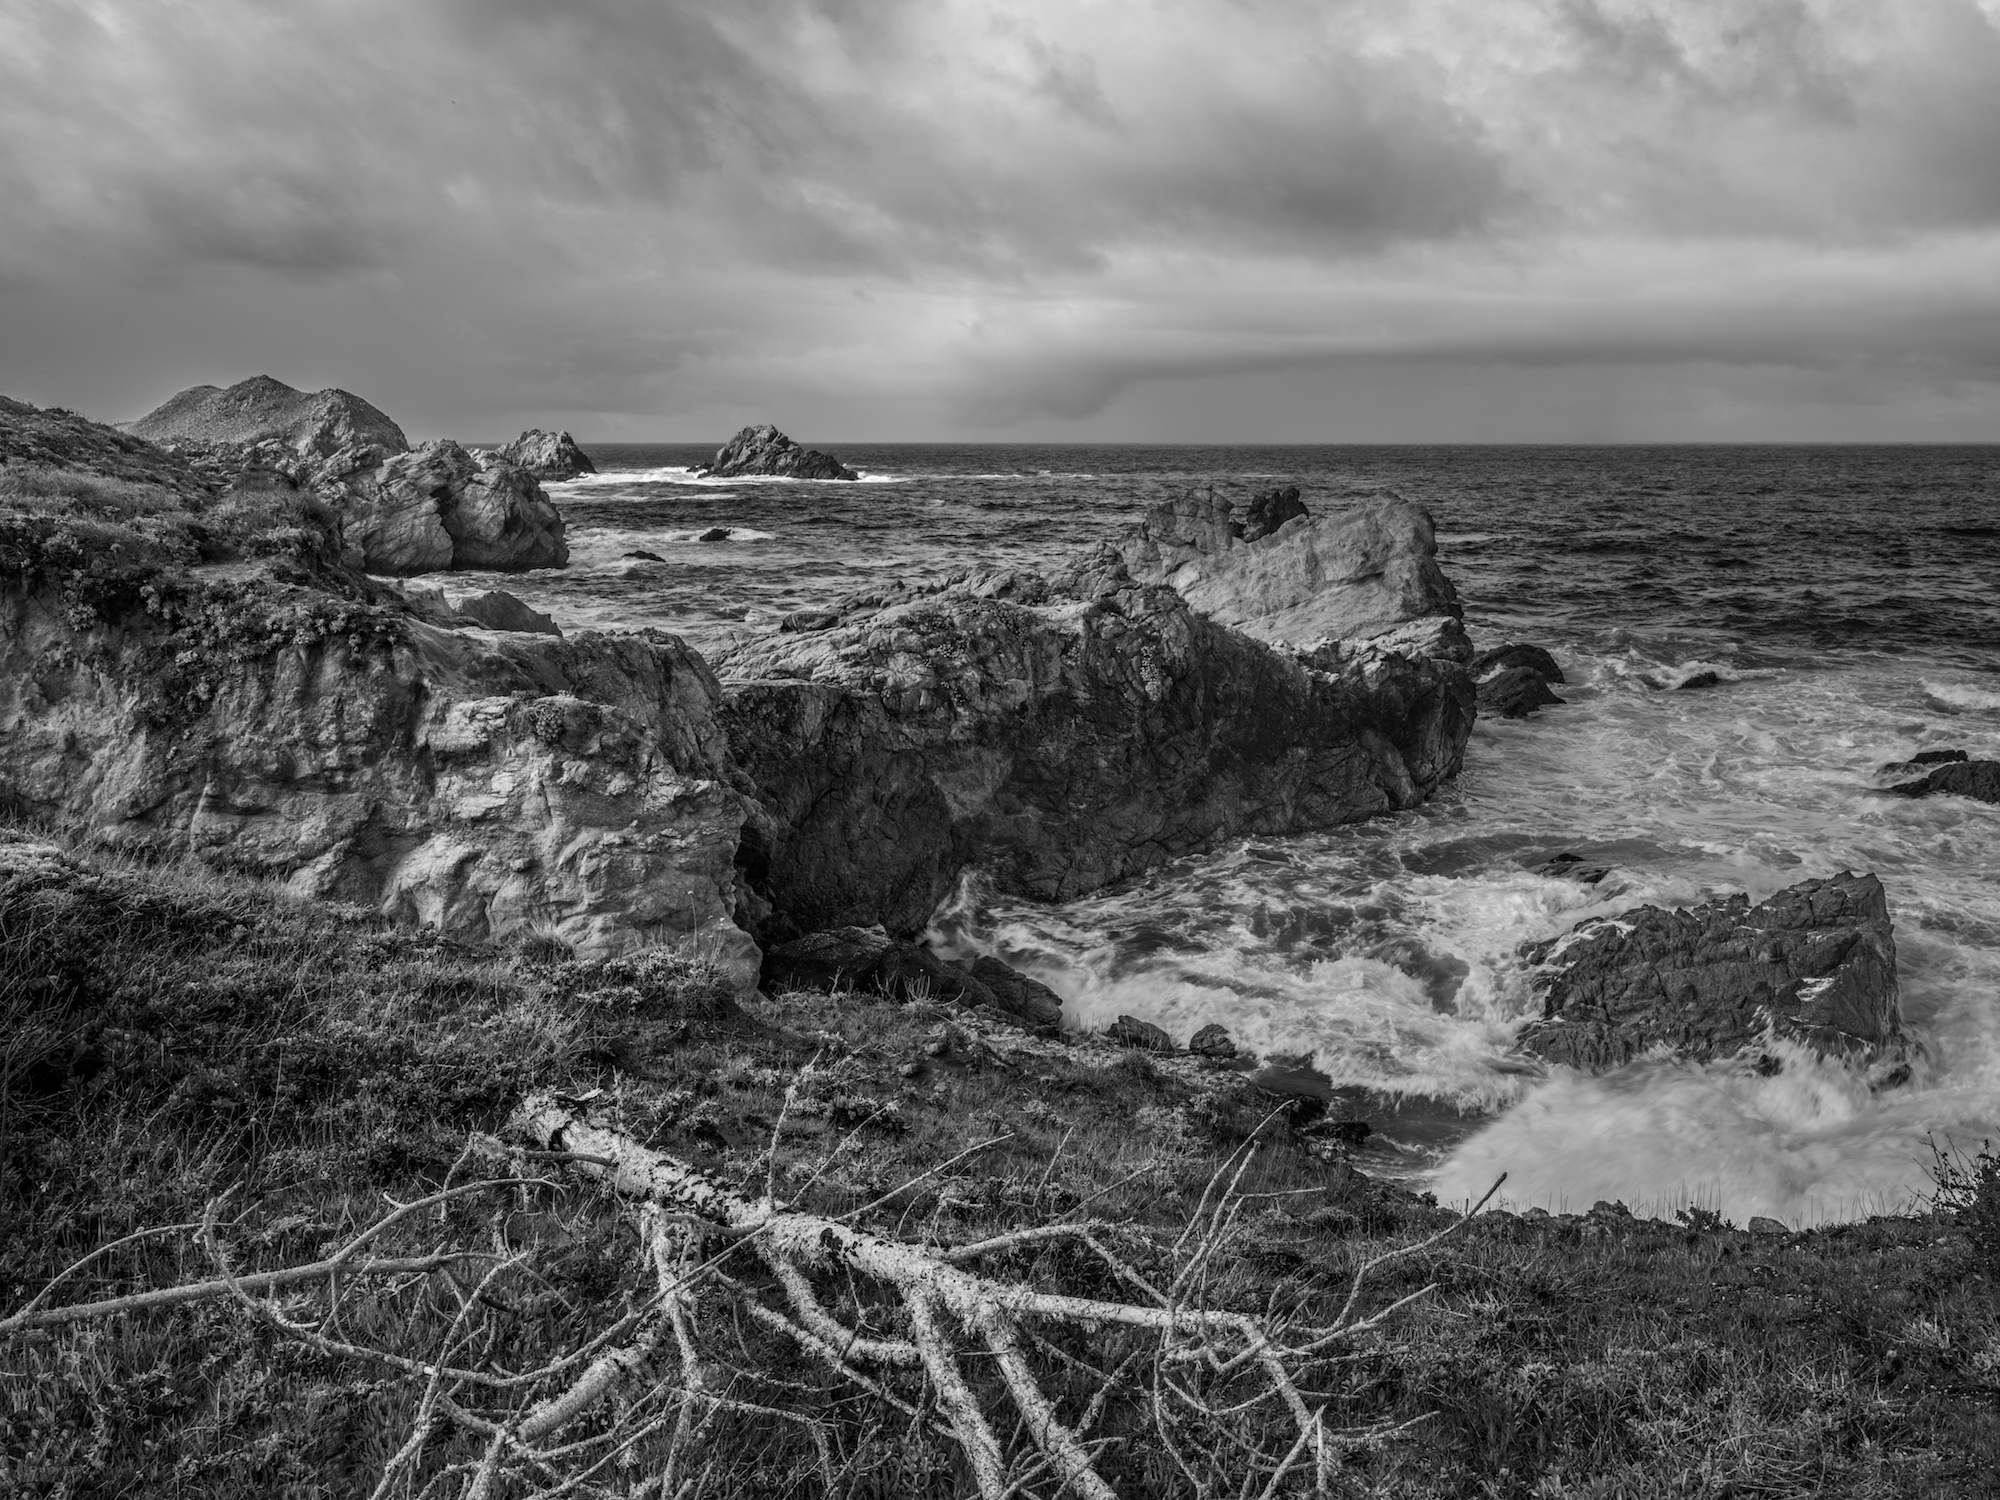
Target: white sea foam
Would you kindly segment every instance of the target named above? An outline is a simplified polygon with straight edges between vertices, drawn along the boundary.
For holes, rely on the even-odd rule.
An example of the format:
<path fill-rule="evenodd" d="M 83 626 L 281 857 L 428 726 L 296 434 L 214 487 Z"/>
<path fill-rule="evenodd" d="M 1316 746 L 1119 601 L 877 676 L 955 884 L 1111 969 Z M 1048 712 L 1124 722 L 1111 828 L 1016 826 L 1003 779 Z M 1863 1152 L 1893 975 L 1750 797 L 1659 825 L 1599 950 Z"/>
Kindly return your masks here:
<path fill-rule="evenodd" d="M 2000 712 L 2000 691 L 1967 684 L 1937 682 L 1926 679 L 1921 684 L 1927 696 L 1943 707 L 1961 712 L 1986 713 Z"/>

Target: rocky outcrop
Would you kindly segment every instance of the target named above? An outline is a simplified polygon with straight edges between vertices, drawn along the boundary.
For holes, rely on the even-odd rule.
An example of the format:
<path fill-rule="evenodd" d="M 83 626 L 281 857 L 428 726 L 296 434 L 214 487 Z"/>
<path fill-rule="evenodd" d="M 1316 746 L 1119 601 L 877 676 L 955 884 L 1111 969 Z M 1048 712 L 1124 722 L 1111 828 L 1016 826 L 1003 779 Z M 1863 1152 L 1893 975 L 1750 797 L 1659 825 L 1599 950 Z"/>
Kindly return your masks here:
<path fill-rule="evenodd" d="M 769 989 L 797 988 L 879 994 L 895 1000 L 928 999 L 995 1010 L 1033 1028 L 1060 1025 L 1062 1000 L 1046 987 L 992 956 L 981 956 L 969 967 L 942 959 L 921 944 L 893 937 L 879 926 L 866 928 L 844 926 L 813 932 L 771 948 L 764 956 L 761 982 Z"/>
<path fill-rule="evenodd" d="M 1549 685 L 1566 681 L 1563 672 L 1548 651 L 1532 645 L 1517 644 L 1502 646 L 1479 655 L 1471 664 L 1480 710 L 1488 715 L 1512 719 L 1527 717 L 1542 706 L 1561 705 L 1566 701 L 1554 693 Z"/>
<path fill-rule="evenodd" d="M 714 461 L 697 472 L 717 477 L 744 475 L 765 475 L 801 479 L 858 481 L 859 475 L 831 455 L 803 447 L 771 425 L 745 427 L 718 451 Z"/>
<path fill-rule="evenodd" d="M 1923 797 L 1942 794 L 1964 796 L 1988 803 L 2000 803 L 2000 761 L 1960 759 L 1936 764 L 1923 777 L 1896 785 L 1890 790 L 1906 796 Z"/>
<path fill-rule="evenodd" d="M 471 940 L 544 932 L 592 955 L 691 938 L 746 986 L 755 982 L 757 951 L 736 921 L 735 854 L 750 804 L 738 790 L 716 714 L 721 689 L 702 659 L 672 636 L 468 635 L 422 623 L 389 591 L 293 585 L 262 576 L 216 580 L 170 569 L 119 573 L 45 549 L 41 557 L 13 558 L 0 593 L 0 798 L 15 812 L 85 825 L 116 846 L 197 854 L 281 879 L 303 894 L 352 901 Z"/>
<path fill-rule="evenodd" d="M 458 602 L 454 611 L 459 618 L 489 629 L 533 634 L 562 635 L 561 631 L 553 618 L 531 608 L 514 596 L 504 591 L 492 590 L 473 595 Z"/>
<path fill-rule="evenodd" d="M 1890 1050 L 1902 1040 L 1894 939 L 1883 887 L 1873 875 L 1844 874 L 1797 884 L 1754 906 L 1740 895 L 1677 911 L 1649 906 L 1584 922 L 1561 938 L 1524 948 L 1544 1004 L 1543 1016 L 1522 1034 L 1519 1045 L 1542 1057 L 1592 1071 L 1618 1066 L 1662 1043 L 1689 1060 L 1724 1057 L 1759 1047 L 1767 1034 L 1800 1042 L 1822 1053 L 1867 1057 Z"/>
<path fill-rule="evenodd" d="M 322 466 L 340 457 L 374 452 L 374 461 L 410 448 L 403 431 L 387 415 L 360 398 L 338 388 L 305 393 L 267 376 L 259 375 L 225 389 L 200 385 L 183 391 L 127 427 L 128 432 L 157 444 L 179 444 L 199 449 L 248 448 L 269 442 Z M 355 460 L 343 472 L 368 466 Z"/>
<path fill-rule="evenodd" d="M 1257 497 L 1248 523 L 1237 517 L 1230 502 L 1207 492 L 1190 492 L 1154 511 L 1113 549 L 1135 581 L 1173 586 L 1198 612 L 1264 641 L 1303 646 L 1322 639 L 1354 639 L 1377 635 L 1426 616 L 1462 617 L 1456 594 L 1437 563 L 1434 527 L 1427 513 L 1387 492 L 1366 496 L 1337 511 L 1306 515 L 1303 506 L 1268 533 L 1260 529 L 1286 508 L 1268 496 Z"/>
<path fill-rule="evenodd" d="M 504 459 L 488 455 L 483 463 L 454 441 L 438 440 L 391 458 L 373 469 L 348 479 L 342 519 L 346 554 L 351 564 L 374 574 L 407 575 L 450 569 L 516 571 L 565 565 L 568 555 L 562 519 L 532 476 Z"/>
<path fill-rule="evenodd" d="M 1927 773 L 1930 767 L 1965 762 L 1970 759 L 1969 753 L 1961 749 L 1943 749 L 1916 753 L 1907 760 L 1890 763 L 1879 768 L 1878 775 L 1900 774 L 1905 775 Z"/>
<path fill-rule="evenodd" d="M 880 925 L 893 935 L 915 935 L 967 868 L 977 865 L 1008 892 L 1061 901 L 1237 834 L 1298 832 L 1416 806 L 1458 768 L 1471 723 L 1471 682 L 1451 663 L 1376 651 L 1310 665 L 1200 616 L 1174 590 L 1132 584 L 1086 599 L 1062 595 L 1028 574 L 978 576 L 936 594 L 872 608 L 850 600 L 839 625 L 812 633 L 765 636 L 719 658 L 729 740 L 769 817 L 746 836 L 745 877 L 759 900 L 756 930 L 777 942 L 824 927 Z"/>
<path fill-rule="evenodd" d="M 1233 529 L 1237 539 L 1246 542 L 1254 542 L 1274 533 L 1290 520 L 1307 517 L 1309 513 L 1303 502 L 1299 486 L 1286 486 L 1255 494 L 1245 506 L 1241 523 Z"/>
<path fill-rule="evenodd" d="M 560 481 L 598 472 L 597 467 L 566 430 L 553 433 L 539 429 L 531 429 L 524 432 L 514 441 L 495 450 L 495 455 L 511 463 L 540 481 Z"/>

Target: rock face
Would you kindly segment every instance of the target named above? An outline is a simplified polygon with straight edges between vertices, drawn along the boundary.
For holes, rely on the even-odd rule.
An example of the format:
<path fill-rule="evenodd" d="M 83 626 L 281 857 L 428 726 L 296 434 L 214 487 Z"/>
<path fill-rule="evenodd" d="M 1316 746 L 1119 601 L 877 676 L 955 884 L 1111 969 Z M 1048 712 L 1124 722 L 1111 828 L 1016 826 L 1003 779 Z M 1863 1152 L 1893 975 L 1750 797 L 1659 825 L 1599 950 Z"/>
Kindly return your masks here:
<path fill-rule="evenodd" d="M 803 447 L 771 425 L 746 427 L 719 450 L 714 461 L 699 472 L 718 477 L 738 475 L 768 475 L 801 479 L 857 481 L 860 475 L 830 455 Z"/>
<path fill-rule="evenodd" d="M 158 408 L 128 426 L 130 433 L 158 444 L 176 443 L 208 448 L 227 446 L 249 447 L 271 439 L 303 457 L 324 461 L 360 449 L 376 449 L 384 456 L 405 451 L 410 447 L 402 430 L 384 413 L 349 392 L 333 388 L 307 394 L 261 374 L 226 389 L 202 385 L 179 392 Z"/>
<path fill-rule="evenodd" d="M 539 429 L 531 429 L 522 433 L 516 440 L 496 450 L 496 454 L 540 481 L 572 479 L 580 475 L 598 473 L 594 463 L 566 430 L 552 433 Z"/>
<path fill-rule="evenodd" d="M 516 571 L 564 565 L 568 556 L 563 520 L 531 475 L 504 459 L 489 456 L 484 464 L 452 440 L 438 440 L 394 457 L 346 482 L 349 499 L 343 509 L 343 535 L 349 563 L 375 574 L 410 575 L 452 568 Z"/>
<path fill-rule="evenodd" d="M 1231 504 L 1210 493 L 1189 493 L 1156 509 L 1114 549 L 1135 581 L 1172 586 L 1199 612 L 1261 640 L 1295 645 L 1374 636 L 1425 616 L 1463 616 L 1455 591 L 1437 564 L 1434 527 L 1427 513 L 1389 493 L 1370 495 L 1338 511 L 1307 515 L 1302 504 L 1272 531 L 1260 529 L 1289 508 L 1269 495 L 1256 498 L 1247 522 L 1236 517 Z"/>
<path fill-rule="evenodd" d="M 1544 1000 L 1544 1016 L 1519 1038 L 1525 1050 L 1593 1072 L 1617 1066 L 1662 1043 L 1690 1060 L 1722 1057 L 1760 1045 L 1768 1028 L 1827 1054 L 1866 1056 L 1898 1043 L 1901 1023 L 1893 935 L 1883 887 L 1873 875 L 1843 874 L 1794 886 L 1753 907 L 1743 895 L 1680 910 L 1647 907 L 1585 922 L 1564 937 L 1523 949 L 1523 957 L 1543 968 L 1535 982 Z"/>
<path fill-rule="evenodd" d="M 1481 653 L 1470 665 L 1477 687 L 1478 704 L 1482 712 L 1504 718 L 1525 718 L 1542 706 L 1561 705 L 1566 701 L 1552 692 L 1549 684 L 1565 682 L 1564 674 L 1552 656 L 1543 648 L 1515 643 Z"/>
<path fill-rule="evenodd" d="M 721 689 L 702 659 L 672 636 L 471 636 L 423 624 L 392 598 L 253 578 L 221 582 L 172 571 L 62 571 L 47 553 L 11 557 L 0 590 L 0 799 L 15 812 L 80 822 L 116 846 L 207 855 L 287 881 L 297 892 L 357 902 L 473 940 L 544 930 L 593 955 L 691 937 L 713 953 L 741 986 L 755 983 L 757 951 L 736 921 L 735 854 L 750 805 L 738 789 L 716 717 Z"/>
<path fill-rule="evenodd" d="M 1896 785 L 1890 790 L 1907 796 L 1920 797 L 1941 794 L 1967 796 L 1987 803 L 2000 803 L 2000 761 L 1980 760 L 1961 760 L 1938 764 L 1921 778 Z"/>
<path fill-rule="evenodd" d="M 1458 666 L 1374 650 L 1307 663 L 1201 617 L 1173 590 L 1132 584 L 1086 599 L 1062 595 L 1028 574 L 979 575 L 932 596 L 890 604 L 815 633 L 766 636 L 720 658 L 729 741 L 769 817 L 745 836 L 745 878 L 759 899 L 757 931 L 776 942 L 824 927 L 880 925 L 893 935 L 914 935 L 968 866 L 979 865 L 1005 890 L 1051 901 L 1073 897 L 1232 835 L 1313 829 L 1416 806 L 1458 768 L 1471 723 L 1472 684 Z"/>

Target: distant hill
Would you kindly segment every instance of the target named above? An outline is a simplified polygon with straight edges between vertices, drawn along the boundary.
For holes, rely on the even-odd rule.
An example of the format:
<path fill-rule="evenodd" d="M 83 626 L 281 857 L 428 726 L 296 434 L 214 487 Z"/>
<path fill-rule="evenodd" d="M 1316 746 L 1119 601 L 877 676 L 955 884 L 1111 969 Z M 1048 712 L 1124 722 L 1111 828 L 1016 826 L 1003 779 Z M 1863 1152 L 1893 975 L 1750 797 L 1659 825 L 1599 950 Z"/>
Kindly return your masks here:
<path fill-rule="evenodd" d="M 214 488 L 181 457 L 158 448 L 148 441 L 59 408 L 41 408 L 0 396 L 0 466 L 44 467 L 130 482 L 162 485 L 185 497 L 199 496 Z"/>
<path fill-rule="evenodd" d="M 302 453 L 326 455 L 357 444 L 376 445 L 391 453 L 407 451 L 410 445 L 400 427 L 379 409 L 345 390 L 333 389 L 305 393 L 262 374 L 225 389 L 207 385 L 185 389 L 147 415 L 127 425 L 125 431 L 157 443 L 182 443 L 210 446 L 222 444 L 246 445 L 276 438 Z"/>

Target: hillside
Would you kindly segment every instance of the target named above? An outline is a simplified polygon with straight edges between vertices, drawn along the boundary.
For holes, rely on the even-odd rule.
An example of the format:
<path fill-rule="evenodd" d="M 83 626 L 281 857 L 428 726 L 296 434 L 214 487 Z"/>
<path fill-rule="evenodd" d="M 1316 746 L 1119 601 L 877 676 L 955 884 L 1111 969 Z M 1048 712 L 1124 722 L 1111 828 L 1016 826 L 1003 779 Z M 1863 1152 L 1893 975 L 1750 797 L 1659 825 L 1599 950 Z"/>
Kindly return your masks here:
<path fill-rule="evenodd" d="M 410 445 L 399 426 L 373 405 L 341 389 L 302 392 L 262 374 L 225 389 L 207 385 L 185 389 L 125 429 L 133 435 L 157 443 L 180 443 L 204 446 L 245 445 L 276 439 L 302 453 L 328 455 L 354 444 L 377 445 L 391 454 L 406 451 Z"/>

